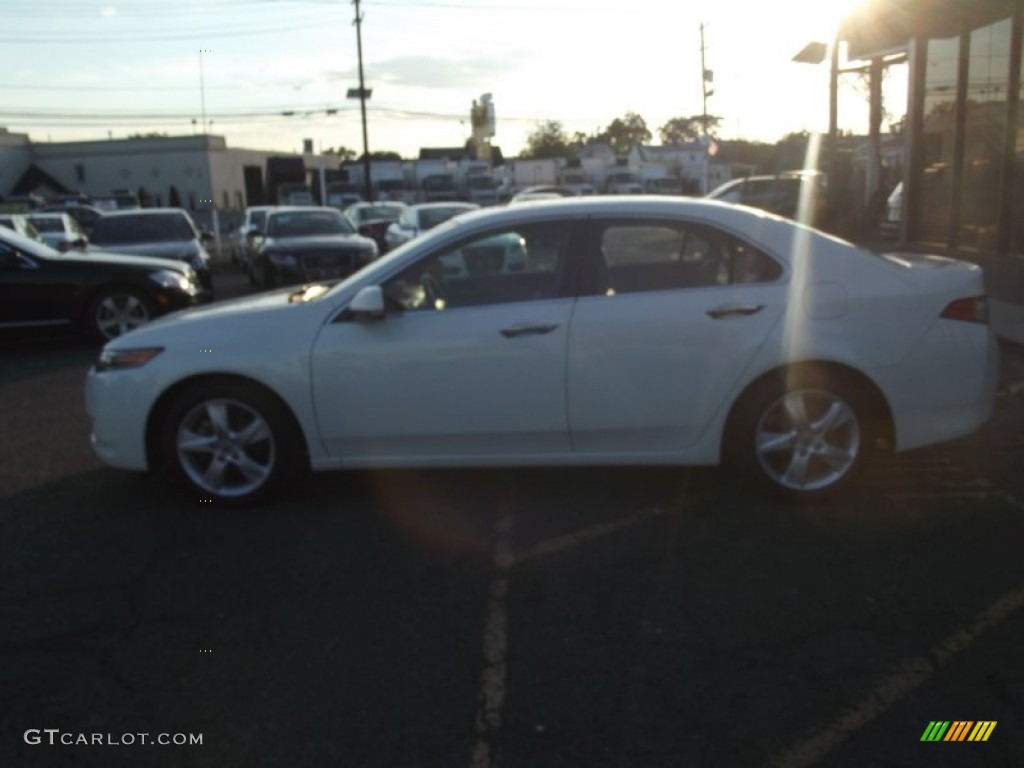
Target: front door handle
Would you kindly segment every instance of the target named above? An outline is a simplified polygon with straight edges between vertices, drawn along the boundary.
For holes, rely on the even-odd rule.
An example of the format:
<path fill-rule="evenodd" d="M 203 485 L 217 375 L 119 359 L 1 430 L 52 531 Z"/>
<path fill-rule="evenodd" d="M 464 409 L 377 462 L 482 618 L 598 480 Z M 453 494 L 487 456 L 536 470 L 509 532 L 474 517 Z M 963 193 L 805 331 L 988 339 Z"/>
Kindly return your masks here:
<path fill-rule="evenodd" d="M 763 305 L 729 304 L 724 304 L 707 311 L 706 314 L 713 319 L 718 319 L 731 316 L 747 316 L 755 314 L 765 308 Z"/>
<path fill-rule="evenodd" d="M 513 338 L 528 335 L 542 335 L 550 333 L 559 328 L 558 324 L 544 324 L 538 325 L 525 323 L 512 326 L 501 330 L 500 333 L 506 338 Z"/>

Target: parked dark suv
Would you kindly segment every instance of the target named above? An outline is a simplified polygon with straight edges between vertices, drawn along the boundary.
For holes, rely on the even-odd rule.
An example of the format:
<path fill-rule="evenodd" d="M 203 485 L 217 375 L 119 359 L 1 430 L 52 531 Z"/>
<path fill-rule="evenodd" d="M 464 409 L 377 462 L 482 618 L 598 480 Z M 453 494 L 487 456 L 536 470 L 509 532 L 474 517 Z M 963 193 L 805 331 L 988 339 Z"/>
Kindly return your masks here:
<path fill-rule="evenodd" d="M 819 224 L 826 205 L 826 184 L 824 174 L 816 171 L 792 171 L 773 175 L 754 176 L 728 181 L 709 193 L 706 197 L 726 202 L 731 202 L 762 209 L 792 219 L 798 219 L 802 196 L 806 197 L 810 213 L 801 219 L 805 223 L 815 225 Z"/>

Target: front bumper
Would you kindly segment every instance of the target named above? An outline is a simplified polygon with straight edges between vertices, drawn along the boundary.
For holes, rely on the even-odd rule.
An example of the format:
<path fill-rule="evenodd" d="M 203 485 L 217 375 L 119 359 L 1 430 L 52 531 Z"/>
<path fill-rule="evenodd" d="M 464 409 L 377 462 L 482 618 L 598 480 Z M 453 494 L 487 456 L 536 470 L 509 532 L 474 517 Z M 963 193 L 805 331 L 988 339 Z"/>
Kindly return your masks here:
<path fill-rule="evenodd" d="M 145 369 L 97 372 L 94 366 L 87 374 L 85 388 L 85 404 L 90 426 L 89 440 L 94 453 L 105 464 L 118 468 L 143 471 L 148 469 L 145 439 L 145 426 L 152 400 L 150 393 L 154 391 L 154 383 L 143 373 Z"/>

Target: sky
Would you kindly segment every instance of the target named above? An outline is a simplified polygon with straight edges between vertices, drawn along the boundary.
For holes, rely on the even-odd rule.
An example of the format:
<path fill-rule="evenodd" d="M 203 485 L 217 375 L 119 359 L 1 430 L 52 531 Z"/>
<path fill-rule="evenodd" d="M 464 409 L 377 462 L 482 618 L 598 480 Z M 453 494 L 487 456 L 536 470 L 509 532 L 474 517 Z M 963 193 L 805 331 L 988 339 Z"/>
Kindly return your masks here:
<path fill-rule="evenodd" d="M 720 0 L 703 4 L 659 0 L 363 0 L 362 43 L 366 86 L 372 89 L 368 119 L 369 149 L 415 157 L 422 146 L 456 146 L 469 138 L 469 107 L 484 93 L 492 93 L 497 119 L 495 143 L 513 157 L 540 121 L 557 120 L 569 131 L 595 132 L 630 110 L 642 115 L 653 134 L 668 118 L 701 113 L 701 23 L 704 27 L 705 65 L 714 75 L 708 112 L 722 118 L 719 138 L 774 141 L 790 131 L 827 129 L 827 74 L 824 68 L 790 61 L 809 40 L 824 40 L 854 0 Z M 208 132 L 227 137 L 228 146 L 298 152 L 307 138 L 319 149 L 340 146 L 363 150 L 358 100 L 346 100 L 346 90 L 358 87 L 356 30 L 351 0 L 46 0 L 0 0 L 0 126 L 29 134 L 36 141 L 106 138 L 155 131 L 181 136 L 202 131 L 204 106 Z M 844 77 L 840 104 L 841 128 L 866 130 L 865 94 Z"/>

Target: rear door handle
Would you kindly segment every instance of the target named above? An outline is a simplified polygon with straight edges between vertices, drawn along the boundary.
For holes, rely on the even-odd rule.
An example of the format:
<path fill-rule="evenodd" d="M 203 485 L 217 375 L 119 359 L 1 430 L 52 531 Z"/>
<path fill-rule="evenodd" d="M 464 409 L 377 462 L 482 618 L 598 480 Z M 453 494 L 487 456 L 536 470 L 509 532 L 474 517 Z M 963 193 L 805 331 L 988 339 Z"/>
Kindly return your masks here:
<path fill-rule="evenodd" d="M 713 319 L 718 319 L 731 316 L 747 316 L 755 314 L 763 309 L 765 305 L 726 304 L 724 304 L 707 311 L 706 314 Z"/>
<path fill-rule="evenodd" d="M 550 333 L 558 328 L 559 324 L 542 324 L 538 325 L 530 324 L 519 324 L 501 330 L 500 333 L 506 338 L 513 338 L 528 335 L 542 335 Z"/>

